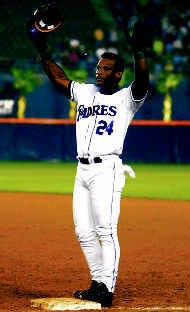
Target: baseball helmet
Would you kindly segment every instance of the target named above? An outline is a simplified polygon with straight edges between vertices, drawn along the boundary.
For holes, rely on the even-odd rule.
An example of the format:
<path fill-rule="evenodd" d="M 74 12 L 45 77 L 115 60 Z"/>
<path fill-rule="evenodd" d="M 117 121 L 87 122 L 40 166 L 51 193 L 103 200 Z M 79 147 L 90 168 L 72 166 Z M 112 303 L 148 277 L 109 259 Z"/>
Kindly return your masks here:
<path fill-rule="evenodd" d="M 59 27 L 62 23 L 62 17 L 58 8 L 55 3 L 53 3 L 47 2 L 43 4 L 39 6 L 40 7 L 36 9 L 33 14 L 34 23 L 34 27 L 40 32 L 49 32 L 53 31 Z"/>

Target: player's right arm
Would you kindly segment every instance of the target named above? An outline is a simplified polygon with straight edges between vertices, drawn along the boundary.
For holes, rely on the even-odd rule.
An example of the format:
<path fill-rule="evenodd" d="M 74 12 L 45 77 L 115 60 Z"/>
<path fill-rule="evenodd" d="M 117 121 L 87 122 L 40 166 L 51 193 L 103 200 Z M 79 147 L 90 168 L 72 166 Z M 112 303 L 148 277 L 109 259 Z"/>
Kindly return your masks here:
<path fill-rule="evenodd" d="M 36 29 L 31 22 L 28 26 L 29 39 L 30 38 L 34 46 L 37 50 L 40 56 L 40 59 L 43 66 L 45 72 L 49 78 L 58 89 L 66 96 L 70 97 L 70 89 L 71 81 L 68 77 L 63 69 L 57 64 L 53 61 L 49 52 L 47 44 L 47 37 L 46 33 L 42 33 L 36 30 Z"/>
<path fill-rule="evenodd" d="M 57 64 L 52 60 L 49 58 L 41 59 L 43 60 L 41 61 L 45 72 L 49 78 L 58 89 L 63 92 L 64 95 L 70 97 L 70 89 L 71 81 L 67 76 L 64 70 Z"/>

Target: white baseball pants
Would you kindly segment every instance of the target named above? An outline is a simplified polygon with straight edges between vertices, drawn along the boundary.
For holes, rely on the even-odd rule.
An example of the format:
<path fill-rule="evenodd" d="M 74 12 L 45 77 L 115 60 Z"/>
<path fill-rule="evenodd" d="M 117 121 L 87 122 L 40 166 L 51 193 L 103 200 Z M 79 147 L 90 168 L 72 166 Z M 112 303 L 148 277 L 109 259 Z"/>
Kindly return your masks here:
<path fill-rule="evenodd" d="M 73 215 L 75 227 L 75 231 L 89 268 L 92 280 L 105 283 L 109 291 L 113 292 L 115 288 L 116 278 L 118 273 L 118 269 L 120 254 L 120 249 L 117 232 L 117 228 L 120 209 L 120 204 L 121 192 L 125 182 L 124 168 L 121 161 L 118 156 L 111 156 L 104 158 L 102 163 L 82 164 L 79 162 L 76 175 L 73 198 Z"/>

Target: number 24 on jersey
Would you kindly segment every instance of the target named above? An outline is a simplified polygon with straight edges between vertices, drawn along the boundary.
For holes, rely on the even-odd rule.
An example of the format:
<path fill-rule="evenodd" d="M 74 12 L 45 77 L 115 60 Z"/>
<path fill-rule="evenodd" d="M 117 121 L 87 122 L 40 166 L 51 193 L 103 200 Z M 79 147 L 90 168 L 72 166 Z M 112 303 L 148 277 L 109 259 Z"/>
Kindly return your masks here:
<path fill-rule="evenodd" d="M 112 121 L 108 124 L 106 121 L 102 120 L 101 119 L 98 123 L 98 126 L 96 130 L 96 134 L 100 135 L 104 135 L 102 134 L 107 133 L 109 135 L 111 135 L 113 131 L 113 121 Z"/>

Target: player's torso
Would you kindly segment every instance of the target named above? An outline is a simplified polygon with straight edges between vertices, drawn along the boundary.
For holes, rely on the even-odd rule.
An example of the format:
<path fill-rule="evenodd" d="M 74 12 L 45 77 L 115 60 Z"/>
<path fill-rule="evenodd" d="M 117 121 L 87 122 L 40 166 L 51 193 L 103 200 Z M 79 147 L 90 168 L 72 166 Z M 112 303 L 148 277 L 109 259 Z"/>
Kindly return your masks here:
<path fill-rule="evenodd" d="M 113 154 L 121 154 L 123 146 L 123 142 L 125 137 L 128 126 L 133 116 L 130 106 L 129 95 L 129 90 L 125 88 L 111 95 L 105 95 L 98 92 L 93 88 L 91 88 L 78 97 L 77 114 L 76 120 L 77 142 L 77 150 L 80 157 Z"/>

